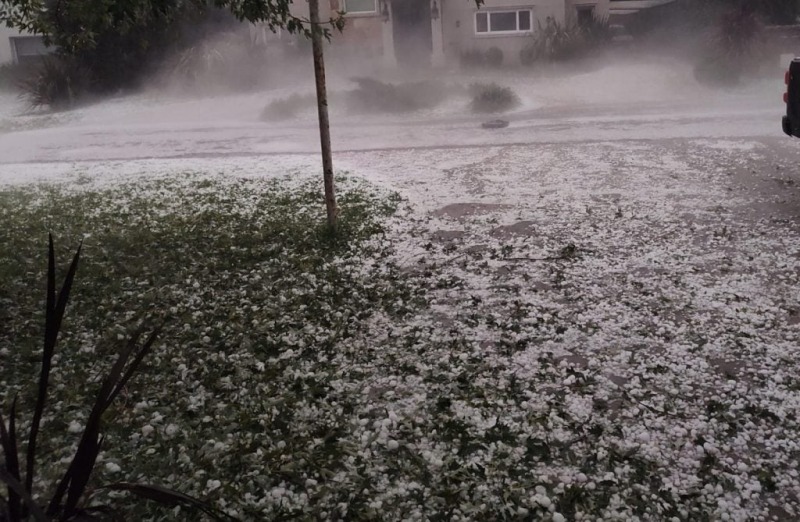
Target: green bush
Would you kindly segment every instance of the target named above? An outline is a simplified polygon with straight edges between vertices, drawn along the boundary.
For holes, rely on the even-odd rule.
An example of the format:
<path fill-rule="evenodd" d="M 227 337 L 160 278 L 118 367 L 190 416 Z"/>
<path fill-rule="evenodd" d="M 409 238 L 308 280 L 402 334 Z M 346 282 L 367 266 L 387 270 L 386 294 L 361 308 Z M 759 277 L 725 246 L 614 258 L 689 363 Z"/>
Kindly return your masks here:
<path fill-rule="evenodd" d="M 262 121 L 285 120 L 290 119 L 295 117 L 304 109 L 316 107 L 316 97 L 312 94 L 301 95 L 299 94 L 294 94 L 286 98 L 278 99 L 271 102 L 262 112 L 261 117 Z"/>
<path fill-rule="evenodd" d="M 474 84 L 470 86 L 470 91 L 473 97 L 471 104 L 471 110 L 475 113 L 496 113 L 505 112 L 518 106 L 521 102 L 519 98 L 511 88 L 502 86 L 495 83 L 489 84 Z"/>
<path fill-rule="evenodd" d="M 35 74 L 40 66 L 39 62 L 29 62 L 20 64 L 11 63 L 0 65 L 0 90 L 11 91 L 21 91 L 29 78 Z"/>
<path fill-rule="evenodd" d="M 751 62 L 760 62 L 755 52 L 762 33 L 762 27 L 758 13 L 753 5 L 744 4 L 724 12 L 711 32 L 709 40 L 694 70 L 695 78 L 701 83 L 724 86 L 737 84 L 748 67 L 759 65 Z"/>
<path fill-rule="evenodd" d="M 537 62 L 542 61 L 554 62 L 575 59 L 601 47 L 612 39 L 612 33 L 607 19 L 595 19 L 592 23 L 580 25 L 575 22 L 562 24 L 550 18 L 544 26 L 540 23 L 527 45 L 520 51 L 520 60 L 523 65 L 532 65 Z"/>
<path fill-rule="evenodd" d="M 49 57 L 43 59 L 41 67 L 36 68 L 31 75 L 26 77 L 22 82 L 22 88 L 29 104 L 33 107 L 47 107 L 51 109 L 58 110 L 69 108 L 82 98 L 88 95 L 91 89 L 91 85 L 87 71 L 76 62 L 65 58 Z"/>
<path fill-rule="evenodd" d="M 10 14 L 9 23 L 44 36 L 47 44 L 55 49 L 55 62 L 49 65 L 46 72 L 25 86 L 34 104 L 63 108 L 68 107 L 84 95 L 106 95 L 140 88 L 153 77 L 158 68 L 172 52 L 188 48 L 238 22 L 229 12 L 210 8 L 205 1 L 167 1 L 133 0 L 102 2 L 91 0 L 71 0 L 67 2 L 48 2 L 31 2 L 34 6 L 29 11 Z M 241 76 L 222 73 L 220 77 L 227 80 L 240 81 Z M 235 60 L 229 60 L 228 67 L 239 65 Z M 49 9 L 53 3 L 58 3 L 58 9 Z M 260 69 L 254 68 L 248 69 L 248 75 Z"/>
<path fill-rule="evenodd" d="M 358 88 L 347 93 L 346 102 L 348 110 L 359 113 L 402 113 L 434 108 L 443 102 L 446 97 L 447 91 L 446 85 L 433 81 L 392 84 L 382 82 L 369 78 L 355 78 Z"/>
<path fill-rule="evenodd" d="M 183 89 L 205 92 L 225 91 L 230 92 L 245 92 L 252 91 L 262 86 L 268 70 L 268 60 L 263 48 L 255 49 L 251 43 L 244 41 L 237 33 L 226 33 L 212 39 L 196 43 L 184 48 L 166 62 L 166 81 Z"/>

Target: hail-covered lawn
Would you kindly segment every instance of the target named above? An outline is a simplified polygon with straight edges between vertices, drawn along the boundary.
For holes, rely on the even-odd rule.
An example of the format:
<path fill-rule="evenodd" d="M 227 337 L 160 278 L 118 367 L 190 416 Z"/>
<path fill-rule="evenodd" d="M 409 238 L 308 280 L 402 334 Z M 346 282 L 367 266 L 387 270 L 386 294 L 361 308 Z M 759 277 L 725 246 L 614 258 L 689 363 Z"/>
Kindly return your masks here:
<path fill-rule="evenodd" d="M 319 195 L 310 181 L 236 179 L 188 174 L 172 179 L 160 178 L 103 189 L 45 185 L 0 191 L 0 214 L 4 226 L 0 236 L 0 349 L 3 404 L 19 393 L 26 406 L 33 397 L 41 332 L 46 230 L 53 232 L 64 267 L 81 239 L 84 253 L 53 372 L 50 405 L 40 463 L 47 479 L 62 469 L 73 450 L 101 376 L 121 346 L 140 325 L 166 324 L 154 354 L 107 420 L 104 460 L 98 471 L 97 484 L 123 479 L 166 485 L 209 499 L 247 519 L 280 517 L 310 509 L 334 510 L 348 498 L 350 486 L 369 477 L 350 464 L 348 456 L 358 454 L 352 440 L 353 425 L 366 415 L 358 403 L 376 349 L 363 341 L 368 319 L 378 313 L 399 319 L 424 303 L 425 295 L 386 258 L 391 252 L 382 225 L 395 211 L 399 199 L 355 182 L 342 184 L 340 228 L 335 239 L 323 228 Z M 47 491 L 54 484 L 43 481 L 39 491 Z"/>
<path fill-rule="evenodd" d="M 342 154 L 336 159 L 355 173 L 341 182 L 342 230 L 334 240 L 320 227 L 324 217 L 314 157 L 273 157 L 270 167 L 255 159 L 7 166 L 0 171 L 8 179 L 33 175 L 47 183 L 7 185 L 0 193 L 0 397 L 7 405 L 16 392 L 29 404 L 40 342 L 46 231 L 54 232 L 63 268 L 82 237 L 85 249 L 56 364 L 42 464 L 48 478 L 63 469 L 102 373 L 121 343 L 139 324 L 167 324 L 154 352 L 107 419 L 105 451 L 94 484 L 123 480 L 161 484 L 204 498 L 242 520 L 710 520 L 795 520 L 799 516 L 800 382 L 800 237 L 798 230 L 797 152 L 774 141 L 668 140 L 658 142 L 586 143 Z M 112 500 L 131 508 L 130 519 L 196 519 L 195 515 L 122 500 Z"/>

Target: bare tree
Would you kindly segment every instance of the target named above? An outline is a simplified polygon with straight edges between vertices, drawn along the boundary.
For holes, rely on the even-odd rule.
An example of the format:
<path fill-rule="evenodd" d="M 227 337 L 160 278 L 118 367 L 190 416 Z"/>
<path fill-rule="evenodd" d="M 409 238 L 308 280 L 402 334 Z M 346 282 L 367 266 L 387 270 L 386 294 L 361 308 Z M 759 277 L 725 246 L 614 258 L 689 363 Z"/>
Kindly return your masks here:
<path fill-rule="evenodd" d="M 335 232 L 338 211 L 336 200 L 332 155 L 326 79 L 324 59 L 323 40 L 323 33 L 320 27 L 319 0 L 309 0 L 309 8 L 313 57 L 316 85 L 323 172 L 326 208 L 328 225 L 331 230 Z"/>

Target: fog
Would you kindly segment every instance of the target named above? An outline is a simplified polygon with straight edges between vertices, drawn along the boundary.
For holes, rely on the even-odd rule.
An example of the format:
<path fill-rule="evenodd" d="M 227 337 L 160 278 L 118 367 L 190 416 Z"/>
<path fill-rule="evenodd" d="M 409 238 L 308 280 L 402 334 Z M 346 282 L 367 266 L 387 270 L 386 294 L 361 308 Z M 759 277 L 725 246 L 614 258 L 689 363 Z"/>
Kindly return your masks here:
<path fill-rule="evenodd" d="M 650 39 L 622 40 L 572 61 L 518 66 L 464 68 L 456 62 L 439 69 L 425 63 L 386 67 L 377 56 L 367 60 L 334 39 L 327 49 L 328 85 L 336 151 L 407 147 L 449 146 L 607 139 L 647 139 L 749 135 L 778 129 L 783 85 L 779 54 L 766 54 L 735 83 L 720 86 L 698 81 L 696 48 L 702 37 L 693 40 L 663 31 Z M 313 73 L 309 44 L 301 39 L 252 31 L 218 33 L 165 60 L 151 75 L 146 88 L 62 113 L 27 112 L 23 103 L 9 96 L 0 97 L 0 144 L 7 161 L 53 160 L 313 152 L 318 151 Z M 474 111 L 474 97 L 481 89 L 494 96 L 494 86 L 510 89 L 514 99 L 495 113 Z M 482 122 L 499 117 L 509 122 L 508 128 L 496 133 L 479 128 Z M 36 139 L 9 131 L 39 132 Z"/>
<path fill-rule="evenodd" d="M 355 117 L 373 121 L 468 119 L 482 117 L 468 113 L 471 84 L 495 84 L 511 88 L 522 102 L 499 116 L 512 119 L 522 114 L 534 115 L 536 111 L 552 116 L 563 110 L 567 114 L 583 111 L 588 115 L 604 110 L 622 113 L 648 112 L 666 104 L 723 110 L 733 102 L 737 108 L 769 106 L 780 102 L 782 73 L 778 52 L 754 53 L 740 80 L 713 84 L 699 80 L 698 52 L 705 44 L 704 34 L 662 27 L 650 37 L 618 42 L 584 57 L 559 63 L 538 63 L 531 66 L 510 65 L 502 67 L 465 68 L 454 57 L 445 68 L 430 68 L 429 58 L 388 68 L 377 56 L 369 59 L 333 38 L 326 57 L 331 114 L 350 125 Z M 172 57 L 154 76 L 143 96 L 168 105 L 129 116 L 142 121 L 260 122 L 276 125 L 290 125 L 312 121 L 316 114 L 310 45 L 301 38 L 284 35 L 282 39 L 253 30 L 248 33 L 223 33 L 206 40 L 178 56 Z M 380 82 L 378 93 L 365 88 L 364 80 Z"/>

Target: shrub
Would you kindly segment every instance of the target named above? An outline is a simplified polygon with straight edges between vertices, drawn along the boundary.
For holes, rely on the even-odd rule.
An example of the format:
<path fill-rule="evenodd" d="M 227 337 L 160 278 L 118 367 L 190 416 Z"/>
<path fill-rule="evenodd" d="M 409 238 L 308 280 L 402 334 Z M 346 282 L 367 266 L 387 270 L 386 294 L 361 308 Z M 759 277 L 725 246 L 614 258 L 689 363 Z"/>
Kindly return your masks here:
<path fill-rule="evenodd" d="M 179 52 L 172 67 L 173 75 L 179 82 L 190 85 L 196 84 L 214 74 L 218 74 L 224 65 L 226 58 L 219 46 L 209 46 L 202 44 L 191 46 Z"/>
<path fill-rule="evenodd" d="M 491 47 L 486 51 L 485 56 L 485 62 L 487 66 L 500 68 L 503 64 L 504 58 L 504 53 L 500 48 L 496 47 Z"/>
<path fill-rule="evenodd" d="M 0 65 L 0 90 L 13 91 L 21 91 L 28 81 L 30 77 L 36 73 L 41 64 L 37 62 L 28 62 L 19 64 L 11 63 Z"/>
<path fill-rule="evenodd" d="M 89 93 L 91 86 L 87 72 L 74 61 L 66 58 L 48 57 L 43 58 L 41 67 L 35 69 L 32 74 L 22 81 L 22 88 L 29 103 L 32 107 L 47 107 L 57 110 L 69 108 L 82 98 L 86 97 Z"/>
<path fill-rule="evenodd" d="M 180 88 L 204 92 L 225 91 L 244 92 L 254 90 L 262 84 L 268 70 L 267 55 L 263 49 L 254 49 L 252 43 L 244 41 L 240 36 L 234 33 L 225 33 L 215 38 L 198 42 L 184 48 L 166 62 L 166 72 L 164 76 L 168 83 L 175 84 Z"/>
<path fill-rule="evenodd" d="M 495 83 L 489 84 L 474 84 L 469 87 L 473 97 L 471 104 L 471 110 L 476 113 L 496 113 L 505 112 L 512 109 L 521 103 L 519 98 L 511 88 L 502 86 Z"/>
<path fill-rule="evenodd" d="M 712 31 L 706 50 L 695 67 L 695 78 L 702 83 L 720 85 L 730 85 L 738 83 L 751 58 L 762 33 L 762 26 L 759 20 L 759 16 L 754 6 L 750 4 L 742 4 L 725 12 L 719 19 L 716 27 Z"/>
<path fill-rule="evenodd" d="M 486 54 L 477 49 L 468 49 L 462 51 L 460 57 L 460 63 L 462 68 L 474 68 L 484 66 L 486 62 Z"/>
<path fill-rule="evenodd" d="M 302 95 L 298 94 L 294 94 L 286 98 L 275 100 L 268 104 L 263 111 L 261 115 L 261 120 L 265 121 L 280 120 L 286 120 L 296 117 L 301 111 L 312 107 L 316 107 L 316 97 L 312 94 Z"/>
<path fill-rule="evenodd" d="M 601 45 L 612 41 L 615 33 L 608 19 L 609 18 L 593 18 L 591 22 L 580 27 L 588 43 L 594 46 Z"/>
<path fill-rule="evenodd" d="M 549 18 L 545 26 L 540 24 L 528 43 L 520 52 L 520 60 L 523 65 L 531 65 L 539 61 L 564 61 L 577 58 L 600 47 L 611 40 L 613 35 L 607 19 L 594 19 L 591 23 L 580 25 L 574 22 L 566 24 L 562 24 Z"/>
<path fill-rule="evenodd" d="M 794 0 L 766 0 L 761 3 L 761 9 L 765 14 L 769 23 L 779 25 L 787 25 L 796 24 L 800 15 L 800 3 Z"/>
<path fill-rule="evenodd" d="M 738 60 L 747 56 L 752 50 L 761 33 L 762 28 L 755 7 L 751 4 L 742 4 L 742 6 L 730 10 L 721 17 L 716 32 L 713 36 L 712 41 L 719 53 L 727 56 L 734 60 Z"/>
<path fill-rule="evenodd" d="M 358 88 L 347 93 L 347 108 L 354 112 L 387 113 L 401 113 L 433 108 L 439 105 L 446 98 L 446 86 L 438 82 L 412 82 L 396 84 L 385 83 L 369 78 L 355 78 Z"/>

